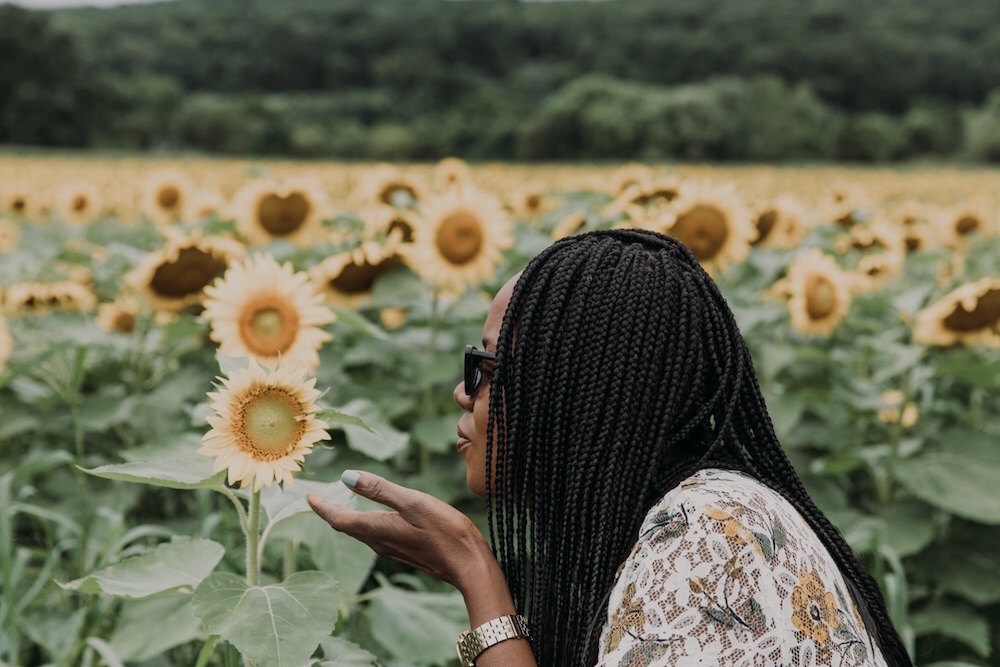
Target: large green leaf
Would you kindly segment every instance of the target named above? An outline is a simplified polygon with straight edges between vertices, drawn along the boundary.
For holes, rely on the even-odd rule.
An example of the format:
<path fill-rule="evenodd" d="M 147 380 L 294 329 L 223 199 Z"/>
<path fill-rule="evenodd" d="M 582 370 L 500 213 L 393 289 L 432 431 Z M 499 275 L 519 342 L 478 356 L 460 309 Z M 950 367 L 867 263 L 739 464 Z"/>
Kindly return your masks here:
<path fill-rule="evenodd" d="M 357 496 L 341 482 L 318 482 L 307 480 L 295 480 L 292 484 L 276 485 L 261 490 L 261 504 L 271 522 L 277 522 L 300 513 L 313 513 L 305 497 L 310 494 L 316 495 L 333 504 L 338 504 L 350 507 L 354 506 Z"/>
<path fill-rule="evenodd" d="M 960 641 L 972 648 L 982 657 L 987 657 L 990 652 L 990 634 L 989 626 L 985 619 L 973 609 L 967 605 L 945 600 L 936 602 L 910 617 L 910 622 L 917 635 L 930 634 L 939 634 Z"/>
<path fill-rule="evenodd" d="M 468 628 L 468 617 L 464 601 L 458 592 L 446 594 L 408 591 L 392 586 L 384 586 L 373 593 L 371 602 L 365 611 L 374 638 L 392 656 L 415 665 L 430 665 L 444 662 L 454 656 L 456 636 Z"/>
<path fill-rule="evenodd" d="M 202 630 L 200 621 L 194 616 L 191 606 L 192 595 L 172 595 L 138 600 L 125 601 L 117 617 L 117 623 L 109 641 L 112 647 L 123 660 L 140 662 L 151 659 L 169 649 L 206 636 Z"/>
<path fill-rule="evenodd" d="M 997 546 L 1000 542 L 1000 529 L 961 521 L 953 521 L 945 537 L 919 556 L 913 570 L 922 574 L 925 580 L 944 591 L 957 595 L 978 605 L 986 605 L 1000 602 L 1000 559 L 996 558 Z"/>
<path fill-rule="evenodd" d="M 319 643 L 323 653 L 323 659 L 314 661 L 311 666 L 318 667 L 372 667 L 378 663 L 376 657 L 369 652 L 354 643 L 339 637 L 326 637 Z"/>
<path fill-rule="evenodd" d="M 297 572 L 280 584 L 264 586 L 250 586 L 240 577 L 227 573 L 214 574 L 205 579 L 196 591 L 192 605 L 206 632 L 219 635 L 234 645 L 246 659 L 255 665 L 274 667 L 302 667 L 314 652 L 321 639 L 330 634 L 336 622 L 338 612 L 339 594 L 336 582 L 327 574 L 316 571 Z"/>
<path fill-rule="evenodd" d="M 356 399 L 341 407 L 344 412 L 360 417 L 369 428 L 346 423 L 337 425 L 342 427 L 346 435 L 349 447 L 380 461 L 387 460 L 405 449 L 409 441 L 409 436 L 393 427 L 382 415 L 377 407 L 372 402 L 365 399 Z"/>
<path fill-rule="evenodd" d="M 894 477 L 916 496 L 935 506 L 961 517 L 989 524 L 1000 524 L 1000 494 L 996 493 L 997 482 L 1000 478 L 1000 467 L 993 462 L 951 452 L 927 452 L 918 457 L 894 462 L 892 469 Z"/>
<path fill-rule="evenodd" d="M 206 539 L 179 537 L 168 543 L 164 543 L 140 555 L 129 558 L 79 579 L 60 585 L 64 588 L 92 594 L 103 593 L 134 599 L 139 599 L 166 593 L 192 592 L 206 576 L 212 572 L 225 553 L 224 546 L 214 541 Z"/>
<path fill-rule="evenodd" d="M 136 461 L 120 464 L 110 464 L 91 469 L 80 468 L 85 472 L 101 478 L 146 484 L 154 486 L 185 490 L 201 488 L 220 490 L 224 489 L 225 470 L 213 475 L 211 468 L 213 463 L 210 458 L 195 454 L 189 457 L 154 461 Z"/>

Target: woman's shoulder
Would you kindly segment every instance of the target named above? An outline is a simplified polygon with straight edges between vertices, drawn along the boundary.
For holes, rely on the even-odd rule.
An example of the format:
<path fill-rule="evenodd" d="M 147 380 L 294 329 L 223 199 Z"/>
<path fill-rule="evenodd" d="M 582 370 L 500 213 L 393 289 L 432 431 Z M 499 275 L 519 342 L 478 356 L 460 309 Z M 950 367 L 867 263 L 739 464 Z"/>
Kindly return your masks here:
<path fill-rule="evenodd" d="M 608 619 L 602 639 L 601 665 L 635 664 L 630 661 L 641 652 L 644 665 L 687 664 L 692 656 L 713 656 L 712 664 L 737 664 L 750 655 L 766 655 L 765 664 L 780 663 L 806 665 L 882 665 L 882 657 L 868 636 L 853 605 L 838 569 L 822 543 L 794 507 L 778 493 L 744 473 L 709 468 L 693 475 L 666 494 L 646 515 L 631 554 L 619 568 L 608 609 Z"/>

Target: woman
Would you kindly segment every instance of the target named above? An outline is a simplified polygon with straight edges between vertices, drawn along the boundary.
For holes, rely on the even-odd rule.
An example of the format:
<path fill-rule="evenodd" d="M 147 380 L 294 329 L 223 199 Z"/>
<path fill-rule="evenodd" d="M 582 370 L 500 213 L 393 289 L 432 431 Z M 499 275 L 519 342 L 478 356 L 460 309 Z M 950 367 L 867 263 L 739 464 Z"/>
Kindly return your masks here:
<path fill-rule="evenodd" d="M 833 526 L 809 498 L 776 439 L 744 342 L 724 298 L 690 252 L 673 238 L 641 231 L 606 231 L 567 238 L 546 249 L 498 292 L 483 327 L 483 352 L 466 348 L 466 377 L 453 394 L 464 412 L 458 424 L 458 450 L 468 463 L 467 482 L 473 491 L 486 497 L 492 548 L 464 515 L 439 500 L 364 472 L 346 471 L 343 480 L 358 493 L 393 508 L 394 512 L 355 512 L 312 498 L 313 508 L 334 528 L 368 543 L 378 554 L 411 565 L 456 586 L 464 594 L 473 630 L 502 617 L 463 641 L 465 665 L 494 666 L 747 664 L 910 665 L 875 582 Z M 517 612 L 525 614 L 531 637 L 526 639 Z"/>

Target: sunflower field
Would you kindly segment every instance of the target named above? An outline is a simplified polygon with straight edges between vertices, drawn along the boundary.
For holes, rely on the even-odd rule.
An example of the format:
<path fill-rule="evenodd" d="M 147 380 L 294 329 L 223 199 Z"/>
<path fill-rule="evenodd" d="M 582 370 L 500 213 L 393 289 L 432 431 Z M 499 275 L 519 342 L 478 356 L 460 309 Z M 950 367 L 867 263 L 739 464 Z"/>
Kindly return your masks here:
<path fill-rule="evenodd" d="M 1000 666 L 1000 173 L 986 170 L 648 166 L 469 165 L 457 159 L 418 165 L 32 157 L 7 155 L 0 165 L 0 665 L 343 667 L 455 665 L 455 639 L 468 624 L 463 600 L 448 586 L 374 555 L 367 547 L 333 531 L 308 508 L 306 493 L 354 507 L 372 507 L 338 482 L 343 469 L 368 470 L 445 499 L 484 525 L 484 506 L 465 486 L 465 465 L 453 450 L 459 409 L 452 400 L 464 344 L 477 342 L 493 292 L 552 240 L 596 229 L 631 227 L 660 231 L 684 242 L 720 284 L 747 340 L 777 433 L 808 489 L 873 571 L 916 664 Z"/>

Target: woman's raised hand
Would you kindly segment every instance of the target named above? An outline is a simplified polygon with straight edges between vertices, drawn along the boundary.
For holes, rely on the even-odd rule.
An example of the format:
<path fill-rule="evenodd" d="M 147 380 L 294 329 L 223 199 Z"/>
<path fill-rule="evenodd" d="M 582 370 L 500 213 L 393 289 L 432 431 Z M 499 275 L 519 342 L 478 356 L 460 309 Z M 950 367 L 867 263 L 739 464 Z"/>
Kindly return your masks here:
<path fill-rule="evenodd" d="M 496 561 L 483 536 L 468 517 L 448 504 L 425 493 L 398 485 L 371 473 L 348 470 L 341 478 L 355 493 L 388 507 L 395 511 L 355 511 L 340 505 L 331 504 L 314 495 L 307 496 L 311 508 L 333 528 L 365 543 L 379 555 L 416 568 L 453 585 L 464 593 L 482 573 L 496 567 Z"/>

